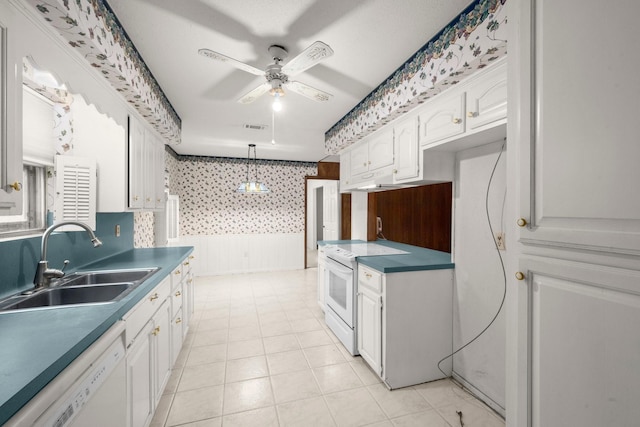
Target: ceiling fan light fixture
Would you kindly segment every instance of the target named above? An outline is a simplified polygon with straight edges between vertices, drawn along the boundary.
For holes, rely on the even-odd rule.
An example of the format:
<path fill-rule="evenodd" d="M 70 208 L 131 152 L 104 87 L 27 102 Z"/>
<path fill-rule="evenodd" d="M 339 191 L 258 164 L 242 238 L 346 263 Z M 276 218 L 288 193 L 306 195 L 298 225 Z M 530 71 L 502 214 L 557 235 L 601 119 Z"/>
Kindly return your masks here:
<path fill-rule="evenodd" d="M 274 96 L 274 100 L 272 104 L 272 107 L 273 111 L 278 112 L 282 110 L 282 104 L 280 100 L 280 96 L 282 96 L 278 93 L 275 93 Z"/>

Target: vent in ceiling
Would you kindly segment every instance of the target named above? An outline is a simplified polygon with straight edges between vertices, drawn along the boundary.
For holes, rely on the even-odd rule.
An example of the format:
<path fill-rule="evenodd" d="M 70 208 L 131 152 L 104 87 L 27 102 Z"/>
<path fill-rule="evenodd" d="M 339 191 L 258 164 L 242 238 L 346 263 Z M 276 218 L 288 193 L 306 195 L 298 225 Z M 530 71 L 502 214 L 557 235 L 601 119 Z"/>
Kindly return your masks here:
<path fill-rule="evenodd" d="M 255 124 L 244 124 L 243 127 L 245 129 L 261 131 L 266 129 L 267 127 L 267 125 Z"/>

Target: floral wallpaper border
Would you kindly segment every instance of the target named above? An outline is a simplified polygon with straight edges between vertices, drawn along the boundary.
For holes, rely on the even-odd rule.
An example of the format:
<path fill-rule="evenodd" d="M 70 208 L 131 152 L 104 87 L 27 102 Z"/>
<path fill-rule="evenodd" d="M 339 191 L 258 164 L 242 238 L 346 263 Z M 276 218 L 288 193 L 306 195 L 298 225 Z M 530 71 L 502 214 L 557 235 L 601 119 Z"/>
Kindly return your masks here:
<path fill-rule="evenodd" d="M 71 47 L 77 49 L 93 67 L 99 70 L 102 74 L 124 97 L 168 142 L 177 144 L 181 142 L 181 120 L 124 30 L 104 0 L 27 0 L 44 18 L 53 27 L 66 39 Z"/>
<path fill-rule="evenodd" d="M 460 81 L 465 77 L 506 54 L 507 50 L 506 26 L 507 20 L 505 4 L 507 0 L 476 0 L 453 21 L 419 50 L 403 65 L 325 133 L 325 151 L 329 154 L 335 154 L 421 103 Z"/>

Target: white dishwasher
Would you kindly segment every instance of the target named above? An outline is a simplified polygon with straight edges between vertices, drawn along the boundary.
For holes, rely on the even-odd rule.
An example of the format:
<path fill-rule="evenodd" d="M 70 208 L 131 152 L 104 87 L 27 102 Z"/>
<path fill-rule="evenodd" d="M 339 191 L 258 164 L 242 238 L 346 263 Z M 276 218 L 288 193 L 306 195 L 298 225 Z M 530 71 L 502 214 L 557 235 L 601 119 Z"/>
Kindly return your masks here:
<path fill-rule="evenodd" d="M 122 320 L 114 325 L 43 389 L 8 422 L 5 426 L 64 427 L 121 427 L 126 425 L 126 375 L 124 335 L 125 325 Z"/>

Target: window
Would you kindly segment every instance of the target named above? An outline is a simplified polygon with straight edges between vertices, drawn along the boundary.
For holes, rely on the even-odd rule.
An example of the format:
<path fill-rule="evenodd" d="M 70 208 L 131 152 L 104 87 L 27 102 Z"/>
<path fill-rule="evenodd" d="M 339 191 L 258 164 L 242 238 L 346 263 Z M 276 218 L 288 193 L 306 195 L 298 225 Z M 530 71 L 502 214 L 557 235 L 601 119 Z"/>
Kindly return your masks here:
<path fill-rule="evenodd" d="M 23 215 L 0 216 L 0 235 L 4 236 L 21 235 L 44 230 L 46 223 L 46 193 L 47 171 L 45 166 L 24 163 L 23 168 L 23 184 L 22 193 Z"/>

